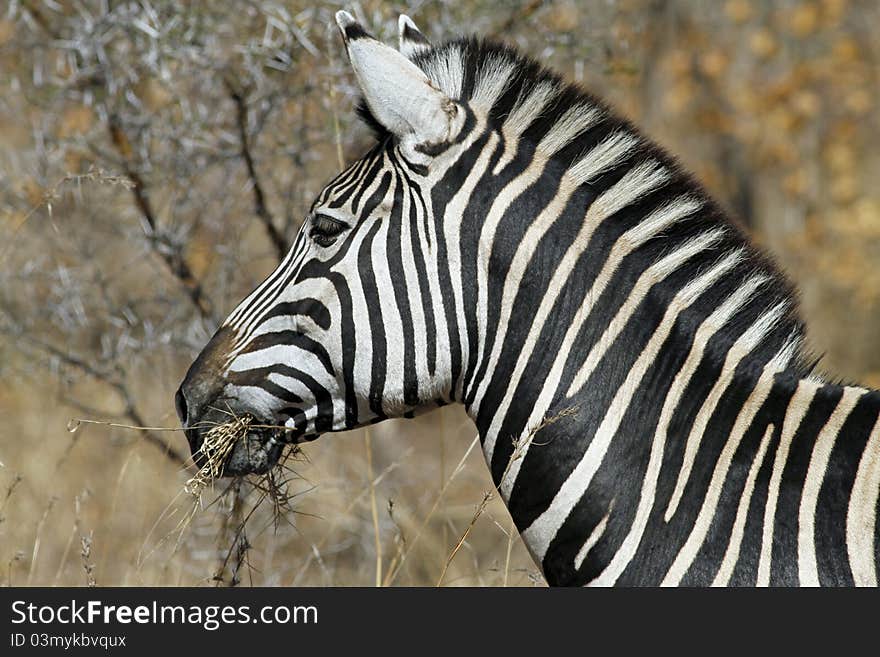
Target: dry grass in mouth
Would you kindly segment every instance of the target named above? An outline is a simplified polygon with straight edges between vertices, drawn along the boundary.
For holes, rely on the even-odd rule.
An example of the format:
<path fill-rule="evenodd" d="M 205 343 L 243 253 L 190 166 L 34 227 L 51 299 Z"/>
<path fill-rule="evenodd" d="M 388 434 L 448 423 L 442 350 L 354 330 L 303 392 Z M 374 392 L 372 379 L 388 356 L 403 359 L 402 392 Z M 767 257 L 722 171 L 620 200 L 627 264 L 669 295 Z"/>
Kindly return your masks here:
<path fill-rule="evenodd" d="M 206 486 L 222 476 L 226 462 L 237 440 L 245 438 L 253 420 L 249 415 L 235 416 L 229 421 L 214 426 L 206 432 L 204 440 L 200 449 L 200 455 L 204 459 L 204 463 L 195 475 L 186 482 L 183 490 L 195 497 L 199 497 Z"/>

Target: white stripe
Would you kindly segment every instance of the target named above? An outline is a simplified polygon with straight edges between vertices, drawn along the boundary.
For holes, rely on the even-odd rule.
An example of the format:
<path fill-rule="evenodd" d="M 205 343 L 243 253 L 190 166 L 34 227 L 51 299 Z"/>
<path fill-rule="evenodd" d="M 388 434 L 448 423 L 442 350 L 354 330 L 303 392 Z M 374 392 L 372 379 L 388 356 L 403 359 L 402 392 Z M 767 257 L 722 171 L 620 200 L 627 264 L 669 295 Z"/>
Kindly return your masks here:
<path fill-rule="evenodd" d="M 356 338 L 354 346 L 353 371 L 353 381 L 358 382 L 365 382 L 368 387 L 372 377 L 373 342 L 372 329 L 369 321 L 361 321 L 356 324 Z M 356 318 L 366 318 L 370 316 L 371 310 L 366 299 L 361 276 L 346 276 L 346 269 L 347 263 L 343 260 L 336 264 L 330 271 L 344 275 L 348 284 L 351 300 L 351 308 L 352 316 Z M 374 415 L 368 404 L 368 390 L 358 390 L 357 399 L 359 422 Z M 349 249 L 349 253 L 359 253 L 368 231 L 354 231 Z M 340 335 L 337 342 L 332 344 L 341 344 L 341 316 L 333 318 L 333 324 L 339 324 Z"/>
<path fill-rule="evenodd" d="M 528 269 L 532 257 L 541 239 L 559 217 L 575 189 L 568 185 L 562 185 L 556 195 L 536 218 L 532 220 L 511 261 L 503 285 L 499 318 L 495 327 L 495 340 L 490 360 L 483 382 L 490 380 L 500 354 L 509 325 L 514 303 Z M 478 368 L 482 361 L 488 317 L 486 313 L 478 313 L 478 337 L 479 345 L 476 363 Z M 478 308 L 482 307 L 478 302 Z"/>
<path fill-rule="evenodd" d="M 665 520 L 669 522 L 677 510 L 708 424 L 723 394 L 733 380 L 737 366 L 772 330 L 788 306 L 788 301 L 783 301 L 761 315 L 736 341 L 727 354 L 722 371 L 699 410 L 687 439 L 682 463 L 673 493 L 665 513 Z"/>
<path fill-rule="evenodd" d="M 517 361 L 503 400 L 484 439 L 483 450 L 490 464 L 497 435 L 505 414 L 504 410 L 510 402 L 540 334 L 561 290 L 580 256 L 587 247 L 591 236 L 597 226 L 616 211 L 666 180 L 667 173 L 652 162 L 646 162 L 632 170 L 614 185 L 603 193 L 588 209 L 582 226 L 577 236 L 563 256 L 552 277 L 545 294 L 531 324 L 530 330 Z M 505 341 L 507 326 L 519 281 L 512 281 L 516 288 L 504 287 L 507 294 L 502 300 L 501 318 L 488 363 L 487 374 L 480 383 L 474 401 L 474 409 L 478 408 L 491 379 Z M 562 185 L 560 191 L 569 193 L 575 190 L 568 185 Z M 593 302 L 593 295 L 589 292 L 585 297 L 585 301 Z M 480 344 L 485 343 L 484 334 L 481 334 Z M 478 364 L 482 359 L 481 350 L 478 354 Z M 528 247 L 534 250 L 536 243 Z"/>
<path fill-rule="evenodd" d="M 291 249 L 275 270 L 254 290 L 243 300 L 237 306 L 224 321 L 223 325 L 233 327 L 239 330 L 238 324 L 247 307 L 265 294 L 269 294 L 273 290 L 284 280 L 285 276 L 280 272 L 290 266 L 293 261 L 295 256 L 294 249 Z M 259 313 L 260 308 L 258 307 L 249 311 L 251 313 Z M 273 275 L 279 271 L 279 277 L 273 281 Z M 297 244 L 302 241 L 298 239 Z"/>
<path fill-rule="evenodd" d="M 604 533 L 613 508 L 613 501 L 608 511 L 591 533 L 588 538 L 575 557 L 574 562 L 574 566 L 575 570 L 579 570 L 582 566 L 583 562 L 590 551 L 598 542 Z"/>
<path fill-rule="evenodd" d="M 703 202 L 697 198 L 689 195 L 682 195 L 675 198 L 654 210 L 645 218 L 621 236 L 618 241 L 623 243 L 633 250 L 680 220 L 696 213 L 702 207 Z"/>
<path fill-rule="evenodd" d="M 450 274 L 455 313 L 459 320 L 459 341 L 463 374 L 469 358 L 468 350 L 467 327 L 465 318 L 463 295 L 461 249 L 461 223 L 464 219 L 464 210 L 471 197 L 475 187 L 486 170 L 499 138 L 497 133 L 492 132 L 483 149 L 464 182 L 447 205 L 443 222 L 445 242 L 447 246 L 447 260 L 445 264 Z M 462 385 L 464 377 L 460 375 L 458 385 Z M 457 389 L 456 396 L 460 399 L 461 391 Z"/>
<path fill-rule="evenodd" d="M 422 67 L 426 75 L 448 96 L 453 99 L 460 99 L 463 81 L 464 69 L 462 54 L 458 46 L 451 46 L 442 50 L 433 57 L 422 63 Z"/>
<path fill-rule="evenodd" d="M 408 193 L 403 193 L 400 252 L 403 264 L 404 274 L 410 317 L 405 319 L 414 327 L 413 336 L 414 340 L 413 351 L 418 399 L 435 399 L 439 391 L 431 376 L 427 359 L 427 342 L 436 338 L 426 335 L 426 331 L 417 328 L 427 326 L 425 314 L 427 309 L 423 305 L 423 295 L 418 276 L 416 258 L 413 247 L 413 242 L 420 245 L 423 262 L 427 261 L 427 244 L 423 232 L 424 219 L 420 204 Z M 415 221 L 410 221 L 410 216 L 414 211 Z M 429 294 L 427 289 L 424 294 Z"/>
<path fill-rule="evenodd" d="M 653 285 L 661 281 L 691 258 L 714 245 L 725 233 L 725 229 L 718 229 L 696 237 L 651 266 L 640 276 L 623 307 L 619 311 L 612 323 L 617 324 L 621 321 L 616 317 L 629 317 Z M 556 390 L 557 382 L 570 355 L 574 341 L 591 310 L 593 302 L 597 295 L 592 291 L 585 297 L 565 335 L 562 346 L 544 385 L 526 426 L 525 435 L 530 435 L 547 412 Z M 511 463 L 501 484 L 502 495 L 509 497 L 525 457 L 530 447 L 530 443 L 527 439 L 519 448 L 519 458 Z M 742 258 L 742 251 L 736 251 L 731 257 Z M 600 340 L 596 347 L 601 348 L 608 340 Z M 571 396 L 575 392 L 570 388 L 566 396 Z M 586 360 L 594 360 L 590 352 Z"/>
<path fill-rule="evenodd" d="M 574 377 L 566 395 L 571 396 L 587 381 L 597 365 L 625 327 L 632 315 L 638 307 L 653 284 L 664 279 L 680 266 L 682 255 L 688 259 L 697 253 L 694 249 L 694 244 L 690 243 L 690 249 L 673 252 L 672 257 L 666 257 L 645 271 L 650 273 L 644 280 L 640 279 L 592 349 Z M 657 213 L 653 213 L 645 225 L 644 222 L 629 231 L 615 242 L 614 251 L 597 277 L 590 294 L 593 299 L 598 298 L 604 290 L 623 258 L 653 236 L 647 229 L 654 228 L 658 233 L 669 225 L 657 222 Z M 662 210 L 668 209 L 672 211 L 663 217 L 665 221 L 672 222 L 690 214 L 692 209 L 696 210 L 699 206 L 687 203 L 683 205 L 665 206 Z"/>
<path fill-rule="evenodd" d="M 588 182 L 617 164 L 626 157 L 633 148 L 639 143 L 639 139 L 635 135 L 620 131 L 608 137 L 588 152 L 575 164 L 569 168 L 566 174 L 578 185 Z"/>
<path fill-rule="evenodd" d="M 768 279 L 762 275 L 754 275 L 726 299 L 698 328 L 690 351 L 683 365 L 675 377 L 669 389 L 661 411 L 652 444 L 651 452 L 641 488 L 639 503 L 633 522 L 628 533 L 606 568 L 593 582 L 599 586 L 613 586 L 635 554 L 644 534 L 655 500 L 656 488 L 663 460 L 665 446 L 672 416 L 693 375 L 701 362 L 706 344 L 719 331 Z"/>
<path fill-rule="evenodd" d="M 770 580 L 774 526 L 779 492 L 783 475 L 792 441 L 819 387 L 818 385 L 808 380 L 801 380 L 789 403 L 783 423 L 778 447 L 775 455 L 763 520 L 762 539 L 756 586 L 768 586 Z"/>
<path fill-rule="evenodd" d="M 518 99 L 513 109 L 505 120 L 502 127 L 505 137 L 517 138 L 536 120 L 540 117 L 546 106 L 554 100 L 558 93 L 558 86 L 555 82 L 542 81 L 533 87 L 527 97 Z"/>
<path fill-rule="evenodd" d="M 483 358 L 488 310 L 488 267 L 498 226 L 505 213 L 512 203 L 528 189 L 541 175 L 547 162 L 544 158 L 535 158 L 527 168 L 502 189 L 493 201 L 482 227 L 478 243 L 477 286 L 477 306 L 476 313 L 478 329 L 477 363 L 478 367 Z"/>
<path fill-rule="evenodd" d="M 526 98 L 518 98 L 514 108 L 507 117 L 502 125 L 501 130 L 505 140 L 505 149 L 493 170 L 493 175 L 498 175 L 513 159 L 519 144 L 519 139 L 521 135 L 534 121 L 538 119 L 546 106 L 551 103 L 558 93 L 558 89 L 555 83 L 543 81 L 534 87 Z"/>
<path fill-rule="evenodd" d="M 385 375 L 378 390 L 381 408 L 386 415 L 392 417 L 402 414 L 406 410 L 402 394 L 392 394 L 403 390 L 404 370 L 404 353 L 402 347 L 404 343 L 403 321 L 411 321 L 411 317 L 405 318 L 401 317 L 396 291 L 392 281 L 387 251 L 390 222 L 382 221 L 374 236 L 370 250 L 370 254 L 380 314 L 381 334 L 373 337 L 376 342 L 380 340 L 384 343 L 385 359 L 384 357 Z M 388 192 L 389 198 L 394 198 L 396 186 L 404 183 L 395 176 Z M 402 189 L 402 196 L 407 193 Z"/>
<path fill-rule="evenodd" d="M 877 586 L 877 576 L 875 558 L 875 540 L 877 505 L 880 492 L 880 418 L 878 418 L 862 453 L 847 510 L 847 550 L 855 586 Z"/>
<path fill-rule="evenodd" d="M 543 559 L 551 542 L 575 506 L 584 495 L 601 463 L 645 374 L 654 363 L 656 357 L 680 314 L 739 260 L 733 252 L 681 289 L 670 303 L 663 318 L 649 341 L 630 370 L 625 380 L 616 393 L 581 460 L 563 484 L 548 507 L 522 534 L 531 551 L 539 561 Z"/>
<path fill-rule="evenodd" d="M 803 488 L 798 517 L 798 564 L 799 582 L 801 586 L 819 586 L 818 568 L 816 559 L 815 530 L 815 516 L 818 499 L 824 479 L 827 465 L 839 431 L 860 398 L 866 391 L 860 388 L 846 387 L 836 408 L 818 436 L 813 448 Z"/>
<path fill-rule="evenodd" d="M 560 151 L 599 120 L 603 115 L 602 111 L 595 107 L 583 104 L 570 108 L 559 118 L 543 137 L 537 147 L 537 151 L 549 157 Z M 627 136 L 634 141 L 638 140 L 632 135 Z M 587 156 L 593 157 L 593 150 Z M 616 133 L 620 135 L 624 133 Z"/>
<path fill-rule="evenodd" d="M 737 416 L 723 449 L 716 462 L 704 500 L 687 540 L 678 553 L 675 560 L 661 583 L 661 586 L 678 586 L 696 558 L 708 532 L 716 512 L 723 488 L 731 463 L 745 433 L 751 425 L 755 416 L 772 390 L 773 377 L 789 363 L 791 353 L 787 344 L 765 367 L 754 388 Z M 769 312 L 752 325 L 762 324 Z"/>
<path fill-rule="evenodd" d="M 598 198 L 595 201 L 591 210 L 595 216 L 606 217 L 614 214 L 667 182 L 670 176 L 670 171 L 654 160 L 647 160 L 632 168 L 616 183 Z M 605 166 L 611 166 L 616 160 L 610 159 L 611 154 L 606 152 L 600 155 L 610 157 L 604 161 L 597 162 L 596 169 L 583 171 L 588 177 L 582 182 L 587 182 L 599 174 Z M 639 231 L 646 231 L 650 232 L 653 228 L 653 222 L 659 220 L 652 214 L 648 219 L 651 223 L 638 226 Z"/>
<path fill-rule="evenodd" d="M 474 91 L 469 101 L 471 108 L 488 112 L 505 91 L 516 68 L 514 64 L 503 55 L 494 55 L 483 63 L 478 73 Z"/>
<path fill-rule="evenodd" d="M 744 534 L 745 524 L 758 473 L 762 465 L 774 428 L 774 424 L 769 424 L 762 439 L 749 471 L 745 486 L 740 499 L 734 524 L 728 546 L 718 572 L 712 584 L 714 586 L 727 586 L 732 575 L 739 556 L 742 539 Z"/>

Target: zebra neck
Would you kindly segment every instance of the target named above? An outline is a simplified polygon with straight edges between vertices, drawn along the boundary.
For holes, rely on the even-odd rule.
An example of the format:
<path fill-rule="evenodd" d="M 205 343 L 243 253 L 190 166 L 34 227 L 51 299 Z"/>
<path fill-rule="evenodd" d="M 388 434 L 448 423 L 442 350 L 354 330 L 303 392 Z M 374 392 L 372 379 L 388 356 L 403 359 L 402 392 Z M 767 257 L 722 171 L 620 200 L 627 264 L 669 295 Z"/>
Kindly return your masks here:
<path fill-rule="evenodd" d="M 558 242 L 545 238 L 530 247 L 528 239 L 514 240 L 516 252 L 502 254 L 505 244 L 495 248 L 496 270 L 488 266 L 486 300 L 473 304 L 476 316 L 487 315 L 485 334 L 471 350 L 463 401 L 479 431 L 494 477 L 506 495 L 515 480 L 519 465 L 510 462 L 516 445 L 559 413 L 571 413 L 573 405 L 600 408 L 614 399 L 614 390 L 625 385 L 628 394 L 640 386 L 654 385 L 653 377 L 671 377 L 685 359 L 692 368 L 711 361 L 732 378 L 738 366 L 779 371 L 798 364 L 800 356 L 800 323 L 792 313 L 792 302 L 770 283 L 770 275 L 755 271 L 748 252 L 738 242 L 727 243 L 724 229 L 708 230 L 694 237 L 657 239 L 647 244 L 634 234 L 647 222 L 655 225 L 645 235 L 663 225 L 655 211 L 653 221 L 632 218 L 592 226 L 588 220 L 580 219 L 577 236 L 560 258 Z M 663 204 L 661 214 L 668 222 L 694 209 L 686 196 Z M 576 207 L 585 202 L 591 210 L 589 190 L 575 190 Z M 663 399 L 655 394 L 646 401 L 658 408 Z M 617 400 L 625 406 L 632 402 L 631 394 Z M 652 369 L 658 363 L 666 363 L 667 370 Z"/>
<path fill-rule="evenodd" d="M 623 381 L 609 377 L 605 389 L 585 387 L 570 397 L 555 401 L 541 423 L 506 451 L 507 465 L 499 469 L 493 461 L 493 474 L 530 551 L 552 583 L 653 584 L 847 584 L 876 582 L 875 562 L 880 540 L 876 519 L 880 478 L 880 395 L 861 388 L 830 385 L 777 370 L 772 360 L 761 366 L 747 360 L 690 359 L 670 349 L 656 353 L 647 369 L 634 362 Z"/>

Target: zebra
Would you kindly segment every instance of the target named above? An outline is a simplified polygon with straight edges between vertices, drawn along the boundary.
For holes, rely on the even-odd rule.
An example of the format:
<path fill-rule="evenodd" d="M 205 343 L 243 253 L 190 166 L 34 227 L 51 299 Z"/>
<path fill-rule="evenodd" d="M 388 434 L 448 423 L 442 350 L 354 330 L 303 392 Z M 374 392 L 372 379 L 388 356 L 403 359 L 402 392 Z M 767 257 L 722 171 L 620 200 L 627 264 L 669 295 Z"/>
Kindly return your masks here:
<path fill-rule="evenodd" d="M 232 450 L 224 474 L 262 473 L 275 464 L 286 445 L 392 418 L 411 417 L 446 404 L 461 403 L 476 426 L 492 477 L 529 551 L 551 585 L 876 585 L 880 527 L 877 518 L 880 483 L 880 395 L 863 387 L 828 382 L 815 372 L 793 286 L 678 162 L 603 102 L 507 45 L 469 36 L 433 46 L 409 17 L 399 16 L 399 48 L 377 41 L 346 11 L 335 16 L 362 98 L 357 111 L 376 135 L 371 150 L 329 182 L 314 202 L 292 248 L 274 272 L 235 308 L 190 367 L 176 395 L 176 407 L 196 459 L 208 425 L 231 411 L 277 428 L 251 430 Z"/>

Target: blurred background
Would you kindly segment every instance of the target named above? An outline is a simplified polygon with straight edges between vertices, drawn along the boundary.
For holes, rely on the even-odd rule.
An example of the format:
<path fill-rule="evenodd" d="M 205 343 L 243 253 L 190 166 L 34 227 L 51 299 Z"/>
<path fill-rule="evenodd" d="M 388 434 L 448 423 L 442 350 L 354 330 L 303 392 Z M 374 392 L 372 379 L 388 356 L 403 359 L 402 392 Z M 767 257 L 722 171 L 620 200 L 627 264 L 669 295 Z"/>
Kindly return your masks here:
<path fill-rule="evenodd" d="M 456 408 L 321 439 L 289 458 L 275 481 L 221 482 L 197 504 L 184 491 L 188 450 L 177 423 L 171 397 L 187 367 L 225 315 L 277 264 L 324 181 L 362 152 L 370 139 L 351 111 L 357 93 L 331 16 L 345 6 L 382 39 L 394 41 L 398 12 L 408 13 L 435 42 L 470 32 L 503 38 L 607 99 L 679 157 L 776 258 L 799 288 L 813 346 L 825 373 L 879 387 L 880 255 L 880 4 L 870 0 L 573 0 L 374 2 L 87 0 L 3 0 L 0 14 L 0 585 L 540 585 L 544 583 L 496 497 L 470 422 Z M 153 428 L 146 431 L 68 422 L 74 417 Z"/>

